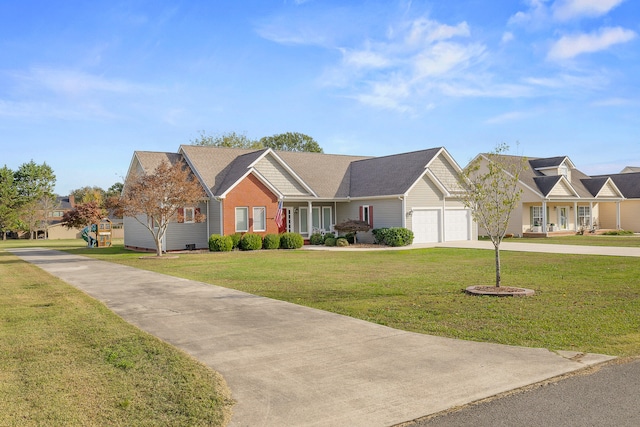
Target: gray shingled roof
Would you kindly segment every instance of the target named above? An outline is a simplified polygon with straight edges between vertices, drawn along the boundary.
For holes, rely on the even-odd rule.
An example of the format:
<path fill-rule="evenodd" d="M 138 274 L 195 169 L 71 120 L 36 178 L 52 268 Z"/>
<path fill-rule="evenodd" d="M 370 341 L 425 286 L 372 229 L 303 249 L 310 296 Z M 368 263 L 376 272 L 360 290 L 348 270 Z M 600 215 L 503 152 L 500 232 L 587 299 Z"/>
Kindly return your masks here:
<path fill-rule="evenodd" d="M 330 199 L 352 197 L 363 197 L 404 194 L 425 172 L 426 165 L 441 151 L 441 147 L 381 157 L 355 156 L 300 152 L 274 151 L 293 171 L 306 184 L 312 189 L 319 198 Z M 264 153 L 266 149 L 259 150 L 204 146 L 182 145 L 180 149 L 214 197 L 223 194 L 247 172 L 249 166 Z M 145 170 L 151 171 L 165 159 L 173 163 L 182 159 L 182 155 L 175 153 L 135 152 Z"/>
<path fill-rule="evenodd" d="M 590 177 L 592 178 L 581 179 L 582 184 L 590 191 L 591 195 L 595 197 L 602 189 L 608 180 L 608 177 Z"/>
<path fill-rule="evenodd" d="M 556 167 L 560 166 L 567 156 L 556 156 L 558 157 L 542 158 L 533 158 L 529 160 L 529 163 L 533 169 L 547 168 Z"/>
<path fill-rule="evenodd" d="M 640 172 L 636 172 L 632 173 L 625 173 L 609 175 L 601 175 L 592 178 L 603 178 L 601 179 L 611 178 L 614 183 L 623 195 L 625 198 L 634 199 L 640 198 Z"/>
<path fill-rule="evenodd" d="M 553 176 L 537 176 L 533 178 L 533 180 L 538 188 L 544 196 L 547 196 L 549 193 L 561 179 L 561 175 L 557 175 Z"/>
<path fill-rule="evenodd" d="M 351 166 L 351 197 L 365 197 L 383 195 L 400 195 L 405 193 L 425 172 L 426 167 L 442 148 L 438 147 L 430 149 L 362 160 L 354 162 Z"/>

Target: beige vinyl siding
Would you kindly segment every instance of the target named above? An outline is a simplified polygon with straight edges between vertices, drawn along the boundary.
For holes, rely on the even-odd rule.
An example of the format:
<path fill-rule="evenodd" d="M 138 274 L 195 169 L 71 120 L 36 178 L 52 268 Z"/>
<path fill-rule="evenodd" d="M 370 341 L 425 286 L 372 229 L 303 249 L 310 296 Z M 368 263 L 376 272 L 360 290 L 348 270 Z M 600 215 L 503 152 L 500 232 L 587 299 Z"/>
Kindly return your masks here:
<path fill-rule="evenodd" d="M 448 161 L 441 154 L 429 164 L 429 168 L 434 174 L 444 185 L 449 191 L 456 191 L 462 189 L 459 182 L 459 177 L 456 171 Z"/>
<path fill-rule="evenodd" d="M 573 197 L 574 195 L 570 188 L 568 186 L 565 182 L 561 181 L 555 186 L 554 187 L 549 194 L 549 196 L 569 196 Z"/>
<path fill-rule="evenodd" d="M 640 233 L 640 200 L 626 200 L 621 203 L 621 227 L 622 229 L 636 232 Z"/>
<path fill-rule="evenodd" d="M 423 176 L 416 184 L 409 193 L 407 197 L 407 203 L 406 201 L 407 210 L 409 210 L 413 207 L 442 207 L 443 203 L 443 194 L 433 182 L 428 177 Z"/>
<path fill-rule="evenodd" d="M 608 184 L 606 186 L 602 188 L 600 192 L 598 193 L 598 197 L 618 197 L 618 195 L 611 186 L 612 185 Z"/>
<path fill-rule="evenodd" d="M 270 156 L 266 156 L 259 161 L 255 168 L 258 172 L 264 176 L 269 182 L 286 196 L 296 196 L 307 195 L 308 191 L 304 189 L 284 167 Z"/>

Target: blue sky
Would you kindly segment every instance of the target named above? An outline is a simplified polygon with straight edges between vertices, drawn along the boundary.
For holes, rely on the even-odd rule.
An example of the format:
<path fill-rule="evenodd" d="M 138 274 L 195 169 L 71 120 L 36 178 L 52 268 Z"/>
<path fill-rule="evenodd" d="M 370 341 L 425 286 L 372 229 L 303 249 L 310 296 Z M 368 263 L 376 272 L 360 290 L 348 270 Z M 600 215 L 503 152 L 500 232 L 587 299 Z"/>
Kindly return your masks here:
<path fill-rule="evenodd" d="M 255 138 L 286 132 L 301 132 L 314 137 L 327 153 L 378 156 L 445 145 L 462 167 L 479 152 L 491 151 L 501 141 L 511 145 L 513 153 L 536 157 L 568 155 L 580 169 L 590 174 L 619 172 L 625 165 L 640 165 L 640 4 L 632 0 L 574 0 L 340 1 L 336 0 L 136 1 L 6 1 L 0 5 L 0 163 L 13 169 L 30 160 L 51 165 L 57 176 L 56 190 L 60 195 L 86 185 L 107 188 L 125 176 L 134 150 L 173 151 L 196 138 L 201 131 L 214 135 L 233 131 Z"/>

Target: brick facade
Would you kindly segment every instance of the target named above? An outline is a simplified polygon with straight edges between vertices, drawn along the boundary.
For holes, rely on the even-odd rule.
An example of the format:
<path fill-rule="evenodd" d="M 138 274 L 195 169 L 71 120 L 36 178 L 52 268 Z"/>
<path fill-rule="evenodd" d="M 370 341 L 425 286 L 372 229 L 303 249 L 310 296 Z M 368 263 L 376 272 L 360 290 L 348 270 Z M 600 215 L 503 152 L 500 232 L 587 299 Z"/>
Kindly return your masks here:
<path fill-rule="evenodd" d="M 278 234 L 278 229 L 274 220 L 277 210 L 278 200 L 276 196 L 257 178 L 253 174 L 249 174 L 246 178 L 239 183 L 236 187 L 231 190 L 223 201 L 223 215 L 224 219 L 223 224 L 223 235 L 230 235 L 235 233 L 235 207 L 247 207 L 249 216 L 249 228 L 248 232 L 259 234 L 263 236 L 267 234 Z M 266 231 L 254 231 L 253 207 L 266 207 Z"/>

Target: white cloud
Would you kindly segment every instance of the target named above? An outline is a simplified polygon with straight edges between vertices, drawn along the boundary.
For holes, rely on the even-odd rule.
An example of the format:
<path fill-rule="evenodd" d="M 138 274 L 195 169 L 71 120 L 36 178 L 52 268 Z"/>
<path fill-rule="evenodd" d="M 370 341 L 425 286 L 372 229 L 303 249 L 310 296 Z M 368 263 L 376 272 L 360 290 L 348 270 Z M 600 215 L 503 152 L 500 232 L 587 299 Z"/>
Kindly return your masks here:
<path fill-rule="evenodd" d="M 506 31 L 508 32 L 504 32 L 502 36 L 501 41 L 502 44 L 506 44 L 514 40 L 515 38 L 514 34 L 512 32 Z"/>
<path fill-rule="evenodd" d="M 614 45 L 627 42 L 635 38 L 637 35 L 634 31 L 618 27 L 605 27 L 594 33 L 585 34 L 585 33 L 567 36 L 562 37 L 552 45 L 548 53 L 547 58 L 551 60 L 559 60 L 570 59 L 585 53 L 591 53 L 605 50 Z"/>
<path fill-rule="evenodd" d="M 427 44 L 439 41 L 446 40 L 456 37 L 470 37 L 470 31 L 467 22 L 462 22 L 455 26 L 446 25 L 426 18 L 419 18 L 411 23 L 411 28 L 406 38 L 407 43 L 410 45 L 421 45 L 425 43 Z"/>
<path fill-rule="evenodd" d="M 486 124 L 501 124 L 507 122 L 517 121 L 528 117 L 532 115 L 531 113 L 527 113 L 519 111 L 512 111 L 490 118 L 485 121 Z"/>
<path fill-rule="evenodd" d="M 545 22 L 549 19 L 549 12 L 546 4 L 548 0 L 528 0 L 529 9 L 525 11 L 520 11 L 510 17 L 508 24 L 514 25 L 529 26 L 536 27 Z"/>
<path fill-rule="evenodd" d="M 620 4 L 625 0 L 558 0 L 552 6 L 554 19 L 565 21 L 582 17 L 596 17 L 604 15 Z"/>

